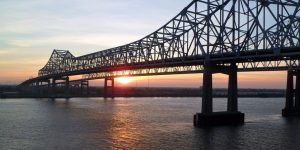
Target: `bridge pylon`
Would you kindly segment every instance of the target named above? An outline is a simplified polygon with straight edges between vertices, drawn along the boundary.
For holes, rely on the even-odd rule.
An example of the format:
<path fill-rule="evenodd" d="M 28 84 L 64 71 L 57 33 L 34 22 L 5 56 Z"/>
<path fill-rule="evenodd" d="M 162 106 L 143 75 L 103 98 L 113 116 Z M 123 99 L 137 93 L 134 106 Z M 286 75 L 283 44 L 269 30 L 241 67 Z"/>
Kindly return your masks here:
<path fill-rule="evenodd" d="M 286 98 L 286 102 L 285 107 L 282 111 L 282 115 L 285 117 L 292 116 L 300 116 L 300 70 L 289 70 L 287 74 L 287 79 Z M 297 80 L 294 80 L 294 76 L 295 78 Z"/>
<path fill-rule="evenodd" d="M 114 98 L 114 86 L 115 88 L 114 82 L 114 78 L 112 77 L 107 77 L 109 78 L 105 78 L 104 85 L 104 98 L 110 98 L 108 97 L 113 98 Z"/>
<path fill-rule="evenodd" d="M 48 87 L 51 87 L 51 92 L 49 93 L 51 93 L 53 97 L 56 97 L 58 94 L 60 92 L 60 93 L 63 92 L 62 94 L 66 96 L 69 96 L 70 92 L 69 77 L 58 77 L 60 78 L 55 77 L 53 79 L 52 77 L 52 81 L 51 83 L 49 82 L 48 81 L 48 85 L 51 85 Z M 62 91 L 60 91 L 58 90 L 58 85 L 61 84 L 63 83 L 64 85 L 60 87 L 62 87 Z M 60 80 L 64 82 L 60 83 L 57 81 L 61 81 Z"/>
<path fill-rule="evenodd" d="M 238 98 L 237 91 L 238 91 L 237 84 L 237 68 L 236 63 L 231 63 L 231 64 L 227 66 L 214 64 L 210 62 L 205 62 L 204 66 L 203 83 L 202 108 L 202 112 L 194 115 L 194 126 L 199 127 L 222 125 L 243 124 L 244 122 L 244 114 L 238 111 L 238 103 L 237 96 Z M 229 77 L 228 88 L 228 96 L 227 111 L 223 112 L 213 112 L 213 101 L 212 90 L 213 92 L 212 84 L 213 80 L 212 75 L 215 73 L 220 73 L 227 74 Z"/>
<path fill-rule="evenodd" d="M 82 80 L 80 83 L 80 87 L 81 95 L 89 95 L 89 81 L 87 80 Z"/>
<path fill-rule="evenodd" d="M 35 83 L 37 91 L 36 89 L 37 95 L 37 96 L 41 96 L 41 97 L 45 95 L 48 95 L 49 94 L 48 90 L 49 91 L 51 84 L 50 80 L 48 79 L 46 80 L 42 80 L 38 81 Z"/>

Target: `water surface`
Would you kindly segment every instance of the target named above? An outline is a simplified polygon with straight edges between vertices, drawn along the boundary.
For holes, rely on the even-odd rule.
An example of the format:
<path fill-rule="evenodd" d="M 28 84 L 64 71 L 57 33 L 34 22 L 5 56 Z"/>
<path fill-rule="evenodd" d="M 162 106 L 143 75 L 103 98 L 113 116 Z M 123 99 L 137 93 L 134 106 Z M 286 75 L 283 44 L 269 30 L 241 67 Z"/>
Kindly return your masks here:
<path fill-rule="evenodd" d="M 199 112 L 201 107 L 201 98 L 118 98 L 114 99 L 90 98 L 76 98 L 72 99 L 4 99 L 0 100 L 0 149 L 63 149 L 133 149 L 250 149 L 300 149 L 300 118 L 287 119 L 281 117 L 281 110 L 284 106 L 284 98 L 239 98 L 239 109 L 246 114 L 246 122 L 244 126 L 218 127 L 207 129 L 200 129 L 194 128 L 192 122 L 194 113 Z M 227 101 L 223 98 L 216 98 L 214 101 L 214 111 L 220 111 L 225 110 Z"/>

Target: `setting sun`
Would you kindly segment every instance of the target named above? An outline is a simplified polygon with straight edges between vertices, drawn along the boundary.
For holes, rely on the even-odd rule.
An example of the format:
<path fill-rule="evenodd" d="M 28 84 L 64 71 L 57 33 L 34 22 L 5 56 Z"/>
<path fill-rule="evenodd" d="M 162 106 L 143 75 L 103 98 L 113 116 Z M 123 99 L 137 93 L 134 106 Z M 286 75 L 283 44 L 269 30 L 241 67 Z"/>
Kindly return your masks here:
<path fill-rule="evenodd" d="M 127 84 L 133 81 L 134 79 L 134 77 L 119 77 L 121 78 L 116 78 L 116 81 L 122 84 Z"/>

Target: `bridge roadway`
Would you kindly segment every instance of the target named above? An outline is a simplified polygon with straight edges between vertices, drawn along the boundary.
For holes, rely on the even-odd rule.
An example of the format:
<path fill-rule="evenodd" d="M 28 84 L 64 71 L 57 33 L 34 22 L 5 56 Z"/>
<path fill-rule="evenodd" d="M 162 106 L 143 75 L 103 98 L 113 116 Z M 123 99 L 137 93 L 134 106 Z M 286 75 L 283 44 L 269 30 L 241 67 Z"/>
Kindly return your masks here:
<path fill-rule="evenodd" d="M 38 88 L 42 85 L 47 85 L 55 89 L 57 84 L 64 84 L 68 88 L 69 84 L 76 83 L 83 84 L 88 86 L 88 81 L 96 79 L 105 79 L 104 86 L 106 92 L 105 96 L 109 96 L 113 97 L 114 78 L 124 76 L 140 76 L 173 74 L 194 73 L 203 73 L 203 84 L 202 111 L 194 116 L 194 122 L 195 126 L 201 126 L 225 124 L 238 124 L 244 122 L 244 114 L 238 111 L 237 92 L 237 72 L 256 71 L 288 71 L 287 82 L 286 106 L 282 113 L 283 116 L 300 115 L 300 74 L 298 70 L 300 69 L 300 2 L 297 0 L 193 0 L 188 6 L 166 24 L 154 32 L 137 41 L 121 46 L 77 57 L 66 50 L 54 50 L 48 62 L 43 68 L 39 70 L 38 77 L 33 78 L 25 81 L 18 86 L 23 89 L 29 86 L 34 88 Z M 229 75 L 228 94 L 227 112 L 213 112 L 212 107 L 212 73 L 221 73 Z M 69 81 L 69 77 L 82 74 L 82 79 Z M 292 79 L 296 75 L 296 82 Z M 59 80 L 63 82 L 56 82 Z"/>

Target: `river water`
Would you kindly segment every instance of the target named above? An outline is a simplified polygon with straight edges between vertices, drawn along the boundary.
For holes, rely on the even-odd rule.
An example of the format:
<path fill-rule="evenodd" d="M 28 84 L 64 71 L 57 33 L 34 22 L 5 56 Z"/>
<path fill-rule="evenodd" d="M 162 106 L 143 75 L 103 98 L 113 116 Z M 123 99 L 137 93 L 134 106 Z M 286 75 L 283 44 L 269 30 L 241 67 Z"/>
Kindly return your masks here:
<path fill-rule="evenodd" d="M 0 150 L 17 149 L 59 149 L 63 150 L 70 149 L 74 150 L 79 149 L 170 149 L 226 149 L 230 150 L 239 149 L 265 149 L 269 150 L 274 149 L 300 149 L 300 118 L 293 118 L 287 119 L 281 117 L 281 110 L 284 106 L 284 98 L 239 98 L 239 107 L 240 111 L 245 113 L 246 121 L 245 125 L 239 126 L 217 127 L 205 129 L 194 128 L 192 123 L 193 119 L 193 114 L 200 111 L 201 105 L 201 98 L 117 98 L 113 99 L 93 98 L 75 98 L 73 99 L 0 99 Z M 226 109 L 226 99 L 217 97 L 214 101 L 214 111 L 221 111 Z"/>

